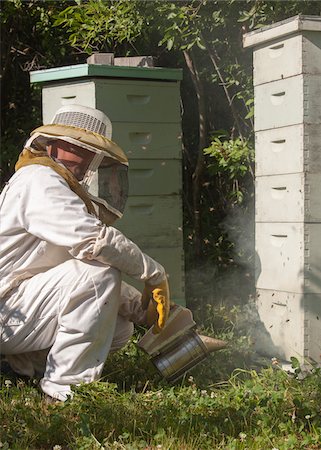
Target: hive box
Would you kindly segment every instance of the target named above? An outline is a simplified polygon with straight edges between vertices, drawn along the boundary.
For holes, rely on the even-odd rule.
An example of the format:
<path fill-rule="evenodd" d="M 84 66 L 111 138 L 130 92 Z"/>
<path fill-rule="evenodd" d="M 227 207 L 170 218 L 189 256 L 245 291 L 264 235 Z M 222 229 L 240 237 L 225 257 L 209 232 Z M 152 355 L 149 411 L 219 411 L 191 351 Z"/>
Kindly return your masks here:
<path fill-rule="evenodd" d="M 125 125 L 121 122 L 113 122 L 113 140 L 116 142 L 121 142 L 122 148 L 125 149 L 127 155 L 130 160 L 137 159 L 174 159 L 181 160 L 181 131 L 179 123 L 154 123 L 150 122 L 132 123 L 126 123 Z"/>
<path fill-rule="evenodd" d="M 254 76 L 254 85 L 256 86 L 265 83 L 298 75 L 303 73 L 316 75 L 321 74 L 321 62 L 320 58 L 321 38 L 319 34 L 311 31 L 306 31 L 305 33 L 294 36 L 286 36 L 273 42 L 263 44 L 253 52 Z"/>
<path fill-rule="evenodd" d="M 43 120 L 47 123 L 51 121 L 56 110 L 60 107 L 67 104 L 85 104 L 88 106 L 95 107 L 105 112 L 112 122 L 128 122 L 179 123 L 180 115 L 180 103 L 179 92 L 175 83 L 168 83 L 164 81 L 132 80 L 122 79 L 96 79 L 92 81 L 71 81 L 67 84 L 59 84 L 52 86 L 46 86 L 43 90 L 43 107 L 44 115 Z"/>
<path fill-rule="evenodd" d="M 321 40 L 320 32 L 321 28 L 320 16 L 305 16 L 299 15 L 270 25 L 246 34 L 243 39 L 243 43 L 244 47 L 255 47 L 253 53 L 254 78 L 253 82 L 255 86 L 277 80 L 295 76 L 303 73 L 316 75 L 321 74 L 321 62 L 320 58 Z"/>
<path fill-rule="evenodd" d="M 321 120 L 321 110 L 320 106 L 321 90 L 321 75 L 297 75 L 297 76 L 275 81 L 269 83 L 256 86 L 254 90 L 255 102 L 255 131 L 258 131 L 305 123 L 312 124 L 320 124 Z"/>
<path fill-rule="evenodd" d="M 299 173 L 305 172 L 321 174 L 321 153 L 320 149 L 321 137 L 321 128 L 319 124 L 301 124 L 255 132 L 255 153 L 256 177 L 268 175 L 275 175 Z"/>
<path fill-rule="evenodd" d="M 270 290 L 258 289 L 256 301 L 258 311 L 261 322 L 257 324 L 257 347 L 265 347 L 269 354 L 276 356 L 289 361 L 291 357 L 295 357 L 304 362 L 312 362 L 321 363 L 321 294 L 306 294 L 304 295 L 295 293 Z M 264 335 L 265 343 L 261 342 Z"/>
<path fill-rule="evenodd" d="M 165 247 L 182 245 L 182 239 L 183 235 L 182 231 L 181 220 L 182 211 L 178 206 L 178 201 L 177 196 L 129 196 L 123 217 L 117 221 L 115 226 L 123 231 L 127 237 L 133 240 L 139 245 L 145 247 Z"/>
<path fill-rule="evenodd" d="M 170 159 L 148 159 L 142 160 L 134 159 L 130 161 L 129 170 L 129 192 L 130 196 L 137 196 L 142 195 L 147 196 L 180 194 L 182 189 L 180 181 L 181 179 L 181 161 Z"/>
<path fill-rule="evenodd" d="M 256 199 L 255 218 L 256 222 L 321 222 L 321 175 L 317 173 L 310 173 L 303 172 L 291 174 L 275 175 L 256 177 Z"/>
<path fill-rule="evenodd" d="M 320 259 L 321 237 L 321 224 L 297 223 L 256 223 L 256 284 L 259 289 L 270 289 L 298 293 L 321 293 L 321 268 Z"/>

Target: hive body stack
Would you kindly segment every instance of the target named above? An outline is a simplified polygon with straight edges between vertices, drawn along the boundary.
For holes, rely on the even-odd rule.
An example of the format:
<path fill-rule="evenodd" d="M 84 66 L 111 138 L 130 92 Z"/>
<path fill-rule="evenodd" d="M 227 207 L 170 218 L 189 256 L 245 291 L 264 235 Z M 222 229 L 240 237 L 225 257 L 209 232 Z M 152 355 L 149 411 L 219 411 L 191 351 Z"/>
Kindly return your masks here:
<path fill-rule="evenodd" d="M 261 321 L 270 337 L 271 345 L 266 349 L 268 354 L 288 360 L 293 356 L 304 362 L 311 360 L 321 363 L 321 73 L 321 18 L 312 16 L 298 16 L 248 34 L 244 38 L 244 47 L 254 47 L 254 75 L 256 162 L 256 269 L 257 307 Z"/>
<path fill-rule="evenodd" d="M 43 119 L 44 123 L 49 123 L 57 109 L 63 105 L 76 103 L 102 110 L 111 120 L 113 128 L 113 139 L 127 154 L 129 161 L 129 196 L 123 218 L 118 221 L 115 225 L 147 253 L 163 265 L 168 273 L 173 301 L 185 305 L 184 284 L 184 254 L 183 249 L 182 215 L 181 137 L 180 102 L 180 80 L 182 76 L 181 70 L 177 69 L 134 67 L 124 67 L 96 64 L 82 64 L 73 66 L 31 72 L 31 83 L 42 83 Z M 104 198 L 105 178 L 104 168 L 101 168 L 92 190 L 93 194 Z M 134 280 L 126 280 L 139 287 Z"/>

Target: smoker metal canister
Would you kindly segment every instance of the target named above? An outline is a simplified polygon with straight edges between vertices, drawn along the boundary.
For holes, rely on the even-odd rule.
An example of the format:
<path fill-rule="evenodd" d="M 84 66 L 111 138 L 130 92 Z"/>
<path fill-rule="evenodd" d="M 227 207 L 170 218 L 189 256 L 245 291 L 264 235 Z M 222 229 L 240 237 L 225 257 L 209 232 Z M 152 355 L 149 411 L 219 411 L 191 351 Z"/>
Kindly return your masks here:
<path fill-rule="evenodd" d="M 205 359 L 208 355 L 207 348 L 198 335 L 193 329 L 172 343 L 167 349 L 163 349 L 160 354 L 154 356 L 151 360 L 157 369 L 168 382 L 174 382 L 179 378 L 187 371 L 192 368 Z"/>

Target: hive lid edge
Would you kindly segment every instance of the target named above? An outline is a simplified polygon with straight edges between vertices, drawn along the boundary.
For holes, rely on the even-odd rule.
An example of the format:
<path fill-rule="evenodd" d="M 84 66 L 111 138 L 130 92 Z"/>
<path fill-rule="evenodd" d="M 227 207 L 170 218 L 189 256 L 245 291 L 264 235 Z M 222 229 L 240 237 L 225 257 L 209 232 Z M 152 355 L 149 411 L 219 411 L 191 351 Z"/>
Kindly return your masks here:
<path fill-rule="evenodd" d="M 117 66 L 94 64 L 79 64 L 75 65 L 65 66 L 39 70 L 30 72 L 30 83 L 39 83 L 85 77 L 125 78 L 146 79 L 153 80 L 180 81 L 183 77 L 183 73 L 182 69 L 155 67 L 151 68 L 147 67 L 137 67 Z"/>
<path fill-rule="evenodd" d="M 321 16 L 296 15 L 282 21 L 271 24 L 245 34 L 243 37 L 243 47 L 245 48 L 254 47 L 266 42 L 274 40 L 292 34 L 302 31 L 321 31 Z"/>

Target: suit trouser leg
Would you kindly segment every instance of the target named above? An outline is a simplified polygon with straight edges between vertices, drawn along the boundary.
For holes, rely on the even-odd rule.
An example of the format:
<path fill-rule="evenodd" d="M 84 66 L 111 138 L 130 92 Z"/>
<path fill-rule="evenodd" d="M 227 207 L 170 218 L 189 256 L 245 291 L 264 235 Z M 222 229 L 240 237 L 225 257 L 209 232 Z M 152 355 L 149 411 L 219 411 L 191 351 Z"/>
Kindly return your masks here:
<path fill-rule="evenodd" d="M 127 344 L 134 332 L 134 324 L 139 324 L 141 325 L 146 323 L 146 311 L 142 309 L 141 298 L 141 292 L 124 282 L 122 282 L 121 287 L 120 304 L 113 338 L 110 350 L 111 353 L 116 352 Z M 11 355 L 7 355 L 6 358 L 15 372 L 29 377 L 38 376 L 42 377 L 45 371 L 47 358 L 50 348 L 46 349 Z"/>
<path fill-rule="evenodd" d="M 43 391 L 52 396 L 64 400 L 70 392 L 70 385 L 93 381 L 99 378 L 113 340 L 118 313 L 121 283 L 119 270 L 94 262 L 87 262 L 76 260 L 70 260 L 58 266 L 23 282 L 15 292 L 1 305 L 0 318 L 2 324 L 0 352 L 6 355 L 16 355 L 50 348 L 46 362 L 46 370 L 40 383 Z"/>

